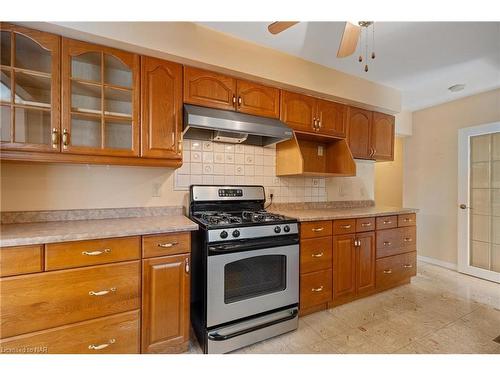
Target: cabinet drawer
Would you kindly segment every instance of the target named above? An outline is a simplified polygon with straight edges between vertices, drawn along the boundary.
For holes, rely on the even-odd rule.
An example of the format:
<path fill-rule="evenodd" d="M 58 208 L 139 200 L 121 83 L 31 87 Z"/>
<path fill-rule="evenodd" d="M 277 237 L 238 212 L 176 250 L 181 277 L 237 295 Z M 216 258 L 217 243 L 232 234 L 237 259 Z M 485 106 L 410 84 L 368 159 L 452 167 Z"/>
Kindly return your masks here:
<path fill-rule="evenodd" d="M 166 234 L 143 236 L 142 240 L 143 256 L 145 258 L 185 253 L 189 253 L 191 251 L 190 244 L 190 233 L 173 233 L 171 234 Z"/>
<path fill-rule="evenodd" d="M 333 234 L 335 235 L 348 234 L 355 233 L 356 231 L 356 219 L 344 219 L 342 220 L 334 220 L 333 223 Z"/>
<path fill-rule="evenodd" d="M 332 221 L 328 220 L 329 221 L 323 221 L 305 222 L 301 223 L 300 227 L 301 227 L 300 235 L 302 239 L 307 238 L 323 237 L 327 236 L 331 236 L 332 232 Z"/>
<path fill-rule="evenodd" d="M 376 231 L 376 248 L 377 258 L 389 256 L 401 253 L 401 231 L 397 228 L 392 229 Z"/>
<path fill-rule="evenodd" d="M 399 227 L 412 226 L 416 225 L 416 214 L 414 213 L 410 213 L 412 214 L 408 214 L 398 215 L 398 225 Z"/>
<path fill-rule="evenodd" d="M 300 246 L 300 274 L 327 269 L 332 267 L 332 237 L 323 237 L 321 238 L 306 239 L 301 241 Z"/>
<path fill-rule="evenodd" d="M 79 267 L 123 261 L 140 259 L 140 236 L 132 237 L 104 239 L 90 240 L 49 244 L 46 245 L 45 256 L 45 269 L 49 271 L 62 269 Z"/>
<path fill-rule="evenodd" d="M 383 289 L 391 287 L 404 280 L 416 275 L 416 252 L 413 252 L 389 257 L 376 260 L 376 285 L 377 289 Z"/>
<path fill-rule="evenodd" d="M 139 354 L 140 350 L 139 341 L 139 329 L 140 309 L 129 312 L 123 313 L 46 330 L 0 340 L 0 353 L 57 354 Z"/>
<path fill-rule="evenodd" d="M 408 227 L 405 227 L 399 228 L 401 239 L 401 246 L 402 252 L 416 251 L 416 226 L 412 226 Z"/>
<path fill-rule="evenodd" d="M 332 300 L 332 269 L 325 270 L 306 274 L 300 276 L 300 308 L 303 309 L 328 302 Z"/>
<path fill-rule="evenodd" d="M 375 218 L 362 218 L 360 219 L 356 219 L 356 232 L 360 232 L 373 231 L 375 230 Z"/>
<path fill-rule="evenodd" d="M 43 245 L 37 245 L 35 246 L 28 246 L 6 247 L 0 248 L 0 277 L 16 275 L 39 272 L 43 271 Z"/>
<path fill-rule="evenodd" d="M 382 229 L 387 229 L 396 228 L 398 224 L 398 217 L 396 216 L 385 216 L 383 217 L 377 217 L 376 220 L 376 228 L 377 230 Z"/>
<path fill-rule="evenodd" d="M 76 322 L 135 309 L 140 307 L 140 261 L 49 272 L 0 279 L 0 329 L 1 337 L 8 337 L 55 327 Z"/>

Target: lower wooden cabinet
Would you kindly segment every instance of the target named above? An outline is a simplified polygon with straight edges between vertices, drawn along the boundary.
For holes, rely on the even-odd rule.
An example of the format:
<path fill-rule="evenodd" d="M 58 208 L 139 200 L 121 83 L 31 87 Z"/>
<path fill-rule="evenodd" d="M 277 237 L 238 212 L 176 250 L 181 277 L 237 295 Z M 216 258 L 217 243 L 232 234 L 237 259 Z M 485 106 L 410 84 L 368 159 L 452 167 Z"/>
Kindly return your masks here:
<path fill-rule="evenodd" d="M 331 299 L 332 291 L 332 270 L 330 267 L 329 269 L 310 273 L 300 276 L 300 309 L 307 309 L 316 306 L 328 303 Z"/>
<path fill-rule="evenodd" d="M 375 236 L 375 232 L 368 232 L 368 233 L 357 234 L 356 266 L 356 295 L 358 296 L 372 292 L 375 288 L 375 261 L 376 257 Z"/>
<path fill-rule="evenodd" d="M 190 308 L 190 259 L 189 254 L 177 255 L 146 259 L 142 261 L 143 278 L 142 321 L 142 353 L 172 353 L 186 351 L 189 342 Z"/>
<path fill-rule="evenodd" d="M 416 252 L 412 252 L 383 258 L 376 261 L 376 277 L 377 289 L 384 290 L 408 281 L 411 277 L 416 275 Z"/>

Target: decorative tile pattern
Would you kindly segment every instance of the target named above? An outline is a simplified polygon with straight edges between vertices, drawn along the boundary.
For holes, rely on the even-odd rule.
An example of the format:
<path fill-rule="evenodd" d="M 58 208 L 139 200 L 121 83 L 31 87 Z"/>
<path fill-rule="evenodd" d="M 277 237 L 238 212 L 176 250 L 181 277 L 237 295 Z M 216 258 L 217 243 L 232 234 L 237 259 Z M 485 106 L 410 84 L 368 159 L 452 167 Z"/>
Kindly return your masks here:
<path fill-rule="evenodd" d="M 326 178 L 286 177 L 276 177 L 276 151 L 274 147 L 261 147 L 237 144 L 237 145 L 195 140 L 184 140 L 184 162 L 182 167 L 175 172 L 174 190 L 187 190 L 190 184 L 227 184 L 264 185 L 267 195 L 273 193 L 273 202 L 325 202 L 327 198 Z"/>

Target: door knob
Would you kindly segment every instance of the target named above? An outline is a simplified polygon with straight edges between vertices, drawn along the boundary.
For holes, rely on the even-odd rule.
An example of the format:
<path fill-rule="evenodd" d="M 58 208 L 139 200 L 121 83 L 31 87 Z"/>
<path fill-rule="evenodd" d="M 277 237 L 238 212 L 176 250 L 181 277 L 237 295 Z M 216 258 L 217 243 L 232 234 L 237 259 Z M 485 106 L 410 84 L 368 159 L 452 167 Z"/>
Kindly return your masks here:
<path fill-rule="evenodd" d="M 464 204 L 460 204 L 459 208 L 460 207 L 461 209 L 465 209 L 468 207 Z"/>

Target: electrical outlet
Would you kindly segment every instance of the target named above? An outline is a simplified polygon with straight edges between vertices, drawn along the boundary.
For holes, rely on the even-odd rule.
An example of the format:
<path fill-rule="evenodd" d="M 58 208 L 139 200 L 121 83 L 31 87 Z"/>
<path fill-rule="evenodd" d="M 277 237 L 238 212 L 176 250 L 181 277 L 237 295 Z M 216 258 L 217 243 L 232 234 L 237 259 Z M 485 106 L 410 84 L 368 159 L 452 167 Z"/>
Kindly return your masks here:
<path fill-rule="evenodd" d="M 161 195 L 161 183 L 153 183 L 152 188 L 152 197 L 160 197 Z"/>

